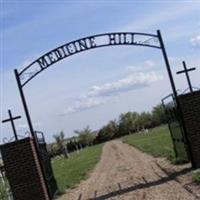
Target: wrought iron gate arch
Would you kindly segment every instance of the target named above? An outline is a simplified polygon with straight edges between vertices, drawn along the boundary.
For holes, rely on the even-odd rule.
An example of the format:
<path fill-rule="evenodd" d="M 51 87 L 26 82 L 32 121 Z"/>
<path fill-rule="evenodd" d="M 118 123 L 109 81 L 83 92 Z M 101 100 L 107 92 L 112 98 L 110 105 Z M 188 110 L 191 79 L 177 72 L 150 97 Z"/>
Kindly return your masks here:
<path fill-rule="evenodd" d="M 25 97 L 23 87 L 30 81 L 40 73 L 52 65 L 63 59 L 78 53 L 88 50 L 101 47 L 112 46 L 118 46 L 127 45 L 148 47 L 153 48 L 160 49 L 162 52 L 172 89 L 175 99 L 177 99 L 177 92 L 174 81 L 169 62 L 160 30 L 157 30 L 157 34 L 153 34 L 136 32 L 115 32 L 98 34 L 74 40 L 58 47 L 53 49 L 37 59 L 27 66 L 20 71 L 16 69 L 14 71 L 18 87 L 23 105 L 29 128 L 32 137 L 35 138 L 34 131 Z M 104 38 L 104 42 L 102 43 L 103 36 Z M 72 44 L 74 46 L 68 46 Z M 100 41 L 96 40 L 100 39 Z"/>
<path fill-rule="evenodd" d="M 160 43 L 159 35 L 133 32 L 114 32 L 112 33 L 104 33 L 85 37 L 69 42 L 57 47 L 41 56 L 25 67 L 20 71 L 18 71 L 18 75 L 20 79 L 22 87 L 23 87 L 32 79 L 40 73 L 51 66 L 58 62 L 71 56 L 75 55 L 84 51 L 90 50 L 98 48 L 114 46 L 136 46 L 149 47 L 157 49 L 162 49 L 162 45 Z M 102 43 L 98 41 L 103 39 L 106 40 Z M 29 71 L 32 67 L 34 71 Z M 138 38 L 142 36 L 144 38 Z"/>

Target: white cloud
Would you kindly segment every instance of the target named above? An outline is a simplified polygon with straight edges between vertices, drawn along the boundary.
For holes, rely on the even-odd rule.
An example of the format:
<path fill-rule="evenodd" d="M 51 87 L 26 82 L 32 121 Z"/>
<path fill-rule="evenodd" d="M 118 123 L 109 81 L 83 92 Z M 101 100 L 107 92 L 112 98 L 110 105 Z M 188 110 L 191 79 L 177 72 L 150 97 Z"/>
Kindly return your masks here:
<path fill-rule="evenodd" d="M 95 107 L 96 107 L 109 102 L 110 100 L 111 102 L 111 99 L 106 97 L 89 97 L 87 98 L 79 98 L 75 103 L 75 105 L 67 107 L 64 111 L 64 115 L 69 113 L 73 113 L 89 109 Z"/>
<path fill-rule="evenodd" d="M 152 60 L 147 60 L 143 63 L 149 67 L 153 67 L 157 64 Z"/>
<path fill-rule="evenodd" d="M 200 46 L 200 34 L 196 36 L 192 38 L 191 37 L 190 43 L 191 41 L 192 46 Z"/>
<path fill-rule="evenodd" d="M 133 65 L 125 67 L 125 70 L 128 72 L 140 72 L 144 70 L 144 69 L 147 70 L 152 68 L 156 66 L 156 62 L 152 60 L 146 60 L 142 65 L 136 66 L 131 66 Z"/>
<path fill-rule="evenodd" d="M 145 67 L 139 66 L 135 66 L 132 65 L 125 67 L 126 72 L 130 72 L 128 73 L 132 72 L 130 73 L 136 72 L 140 72 L 145 69 L 143 68 Z"/>
<path fill-rule="evenodd" d="M 145 72 L 134 72 L 126 77 L 113 82 L 107 83 L 100 85 L 95 85 L 90 88 L 86 94 L 80 97 L 75 101 L 75 105 L 70 106 L 65 109 L 64 114 L 71 113 L 73 113 L 84 110 L 99 106 L 103 104 L 105 104 L 109 102 L 113 102 L 116 96 L 129 91 L 134 90 L 148 86 L 152 83 L 162 80 L 163 80 L 163 76 L 155 72 L 143 73 Z"/>
<path fill-rule="evenodd" d="M 122 79 L 112 82 L 101 85 L 96 85 L 91 87 L 88 92 L 87 96 L 89 97 L 96 96 L 108 96 L 117 94 L 122 92 L 126 92 L 131 90 L 147 86 L 152 83 L 163 79 L 163 77 L 157 73 L 155 72 L 143 73 L 145 72 L 135 72 Z"/>

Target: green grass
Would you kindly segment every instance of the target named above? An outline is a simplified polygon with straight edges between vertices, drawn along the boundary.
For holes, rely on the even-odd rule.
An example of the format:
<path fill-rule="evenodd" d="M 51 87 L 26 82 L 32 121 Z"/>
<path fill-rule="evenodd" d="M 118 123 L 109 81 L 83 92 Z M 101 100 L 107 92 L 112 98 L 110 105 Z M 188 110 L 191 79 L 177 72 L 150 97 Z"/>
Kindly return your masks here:
<path fill-rule="evenodd" d="M 89 147 L 87 148 L 82 150 L 79 154 L 75 153 L 72 153 L 69 159 L 63 158 L 54 159 L 52 162 L 55 178 L 56 178 L 59 189 L 59 190 L 62 194 L 67 188 L 72 188 L 82 180 L 86 178 L 87 178 L 88 173 L 92 170 L 99 160 L 101 155 L 102 147 L 102 145 L 95 145 L 97 146 Z"/>
<path fill-rule="evenodd" d="M 142 151 L 150 154 L 156 157 L 165 157 L 169 159 L 169 160 L 173 160 L 175 157 L 173 146 L 171 138 L 170 133 L 167 126 L 162 126 L 150 130 L 148 134 L 144 134 L 138 133 L 123 137 L 122 140 L 123 142 L 127 143 L 136 147 Z"/>
<path fill-rule="evenodd" d="M 200 184 L 200 169 L 198 169 L 194 171 L 193 174 L 193 179 L 196 183 Z"/>

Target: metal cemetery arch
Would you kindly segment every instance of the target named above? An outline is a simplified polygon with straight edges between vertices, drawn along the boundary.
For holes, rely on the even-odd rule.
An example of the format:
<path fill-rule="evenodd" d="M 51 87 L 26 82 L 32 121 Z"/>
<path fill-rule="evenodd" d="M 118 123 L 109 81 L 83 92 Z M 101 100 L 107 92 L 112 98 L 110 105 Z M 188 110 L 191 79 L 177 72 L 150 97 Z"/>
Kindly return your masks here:
<path fill-rule="evenodd" d="M 148 47 L 155 48 L 161 50 L 165 63 L 167 71 L 170 81 L 174 97 L 177 102 L 177 105 L 181 113 L 180 105 L 178 100 L 176 89 L 167 55 L 161 34 L 159 30 L 157 30 L 157 34 L 152 34 L 132 32 L 121 32 L 107 33 L 99 34 L 87 37 L 72 41 L 56 48 L 40 57 L 29 65 L 20 71 L 16 69 L 14 70 L 20 94 L 24 109 L 31 134 L 35 141 L 36 138 L 33 126 L 31 120 L 23 90 L 24 86 L 40 73 L 52 65 L 63 59 L 76 54 L 84 51 L 101 47 L 113 46 L 130 45 Z M 186 140 L 188 141 L 187 135 Z"/>
<path fill-rule="evenodd" d="M 52 65 L 61 60 L 70 56 L 74 55 L 83 51 L 97 48 L 101 47 L 125 45 L 129 45 L 149 47 L 159 49 L 162 51 L 163 56 L 170 81 L 173 93 L 177 100 L 177 94 L 176 89 L 167 55 L 161 34 L 158 29 L 157 34 L 152 34 L 132 32 L 121 32 L 107 33 L 95 35 L 79 39 L 65 44 L 56 48 L 40 57 L 29 65 L 20 71 L 16 69 L 14 70 L 20 94 L 24 109 L 27 120 L 32 137 L 35 138 L 33 125 L 32 124 L 26 101 L 23 90 L 24 86 L 40 73 Z"/>

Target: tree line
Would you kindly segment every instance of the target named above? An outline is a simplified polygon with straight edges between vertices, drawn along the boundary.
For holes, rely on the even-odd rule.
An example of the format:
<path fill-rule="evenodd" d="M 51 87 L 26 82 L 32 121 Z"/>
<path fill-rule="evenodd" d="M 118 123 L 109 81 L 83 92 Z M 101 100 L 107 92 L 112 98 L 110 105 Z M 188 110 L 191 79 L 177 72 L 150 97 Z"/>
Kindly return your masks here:
<path fill-rule="evenodd" d="M 92 131 L 89 126 L 81 130 L 76 130 L 73 132 L 77 135 L 71 138 L 66 139 L 63 131 L 56 135 L 54 135 L 55 143 L 48 146 L 49 153 L 53 157 L 57 155 L 63 155 L 67 157 L 70 152 L 77 151 L 88 146 L 94 145 L 114 139 L 120 137 L 130 134 L 134 134 L 134 133 L 158 126 L 162 124 L 166 124 L 167 120 L 163 106 L 159 104 L 153 108 L 151 112 L 144 112 L 140 113 L 136 112 L 132 112 L 122 113 L 117 119 L 109 121 L 109 122 L 97 131 Z"/>

